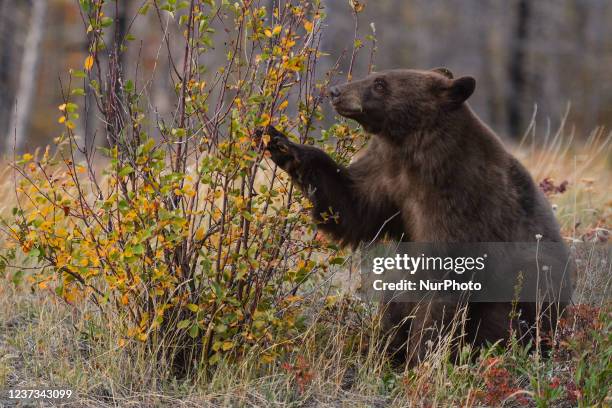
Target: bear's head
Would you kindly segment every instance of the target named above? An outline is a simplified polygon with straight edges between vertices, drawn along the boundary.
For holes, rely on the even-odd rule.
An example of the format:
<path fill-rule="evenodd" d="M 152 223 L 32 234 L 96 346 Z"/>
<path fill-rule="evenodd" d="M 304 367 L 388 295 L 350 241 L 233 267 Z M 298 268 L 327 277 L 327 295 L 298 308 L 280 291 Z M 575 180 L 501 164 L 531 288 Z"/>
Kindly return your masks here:
<path fill-rule="evenodd" d="M 370 133 L 399 137 L 434 126 L 441 120 L 440 115 L 459 109 L 475 89 L 475 80 L 470 77 L 453 78 L 452 72 L 445 68 L 438 68 L 427 71 L 400 69 L 373 73 L 363 79 L 332 87 L 328 92 L 335 110 L 341 115 L 356 120 Z"/>

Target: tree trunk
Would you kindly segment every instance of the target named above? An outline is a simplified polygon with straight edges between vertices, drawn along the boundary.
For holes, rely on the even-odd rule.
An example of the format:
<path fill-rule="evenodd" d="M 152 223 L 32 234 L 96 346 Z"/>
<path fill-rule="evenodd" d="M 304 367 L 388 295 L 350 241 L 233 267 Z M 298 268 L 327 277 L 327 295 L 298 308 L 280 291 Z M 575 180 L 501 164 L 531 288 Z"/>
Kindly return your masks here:
<path fill-rule="evenodd" d="M 526 80 L 525 57 L 529 34 L 528 30 L 531 14 L 531 5 L 529 0 L 519 0 L 517 4 L 517 12 L 514 36 L 511 40 L 511 50 L 509 58 L 509 69 L 510 89 L 508 93 L 508 128 L 511 138 L 520 139 L 524 124 L 522 105 L 524 98 Z"/>
<path fill-rule="evenodd" d="M 15 16 L 10 14 L 9 10 L 10 8 L 7 1 L 2 0 L 0 3 L 0 42 L 3 46 L 0 46 L 0 153 L 4 153 L 4 151 L 9 145 L 7 140 L 11 132 L 9 130 L 12 108 L 14 100 L 15 82 L 12 77 L 14 72 L 15 58 L 14 36 Z"/>
<path fill-rule="evenodd" d="M 16 151 L 21 152 L 25 145 L 33 98 L 37 82 L 38 63 L 40 52 L 40 45 L 45 24 L 44 24 L 47 7 L 47 0 L 32 0 L 31 14 L 29 28 L 25 41 L 19 79 L 19 84 L 15 101 L 15 108 L 10 124 L 9 131 L 9 135 L 14 131 L 14 146 Z M 7 145 L 10 146 L 10 136 L 9 141 Z"/>

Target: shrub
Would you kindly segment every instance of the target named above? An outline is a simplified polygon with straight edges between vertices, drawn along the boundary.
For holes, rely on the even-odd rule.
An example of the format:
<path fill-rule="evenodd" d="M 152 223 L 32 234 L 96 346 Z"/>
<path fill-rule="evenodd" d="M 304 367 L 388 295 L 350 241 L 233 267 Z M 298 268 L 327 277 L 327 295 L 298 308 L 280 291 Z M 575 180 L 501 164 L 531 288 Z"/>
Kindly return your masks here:
<path fill-rule="evenodd" d="M 311 135 L 322 115 L 321 105 L 327 83 L 315 81 L 323 13 L 318 1 L 294 0 L 270 11 L 249 0 L 234 3 L 206 1 L 147 3 L 138 14 L 172 12 L 184 34 L 184 57 L 176 66 L 176 114 L 168 120 L 158 120 L 146 110 L 147 83 L 137 88 L 138 78 L 128 79 L 119 61 L 128 44 L 130 33 L 110 46 L 103 41 L 114 21 L 103 14 L 105 0 L 80 0 L 90 42 L 83 70 L 71 70 L 64 103 L 59 107 L 62 132 L 57 139 L 57 149 L 39 154 L 25 154 L 13 165 L 19 177 L 17 191 L 20 205 L 13 210 L 14 218 L 3 222 L 11 238 L 39 267 L 30 278 L 36 288 L 54 287 L 55 293 L 73 305 L 84 300 L 94 302 L 108 322 L 124 322 L 119 346 L 142 345 L 154 358 L 183 372 L 215 365 L 222 359 L 234 359 L 256 350 L 264 363 L 274 361 L 281 352 L 291 349 L 303 323 L 301 288 L 315 284 L 319 273 L 338 260 L 335 248 L 317 238 L 307 212 L 310 204 L 266 158 L 264 146 L 268 138 L 254 138 L 255 129 L 271 124 L 296 133 L 303 144 L 337 140 L 336 145 L 326 149 L 341 161 L 360 143 L 358 133 L 342 124 L 333 127 L 318 141 Z M 107 160 L 100 178 L 93 150 L 74 135 L 84 95 L 92 95 L 103 119 L 107 146 L 103 151 Z M 216 69 L 201 64 L 216 39 L 212 20 L 234 21 L 232 29 L 226 31 L 226 64 Z"/>

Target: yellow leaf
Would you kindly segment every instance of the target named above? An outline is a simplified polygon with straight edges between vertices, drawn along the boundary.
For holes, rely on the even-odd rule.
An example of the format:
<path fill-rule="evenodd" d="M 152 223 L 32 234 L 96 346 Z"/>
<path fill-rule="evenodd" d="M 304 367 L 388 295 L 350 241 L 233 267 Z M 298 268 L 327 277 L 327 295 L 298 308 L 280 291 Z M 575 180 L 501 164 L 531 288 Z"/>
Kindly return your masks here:
<path fill-rule="evenodd" d="M 313 27 L 313 23 L 309 21 L 306 20 L 304 23 L 304 27 L 306 31 L 310 33 L 312 31 Z"/>
<path fill-rule="evenodd" d="M 271 119 L 269 115 L 265 113 L 261 115 L 261 126 L 266 126 L 270 124 Z"/>
<path fill-rule="evenodd" d="M 240 196 L 241 197 L 237 197 L 235 201 L 237 207 L 240 209 L 244 206 L 244 198 Z"/>
<path fill-rule="evenodd" d="M 281 32 L 282 28 L 280 25 L 278 25 L 273 29 L 272 34 L 275 35 L 279 34 Z"/>
<path fill-rule="evenodd" d="M 69 303 L 73 303 L 76 301 L 77 297 L 77 295 L 73 289 L 67 292 L 65 292 L 64 297 L 65 300 Z"/>
<path fill-rule="evenodd" d="M 224 341 L 222 347 L 223 351 L 226 351 L 232 349 L 234 347 L 234 343 L 230 341 Z"/>
<path fill-rule="evenodd" d="M 33 155 L 28 153 L 27 153 L 22 156 L 23 161 L 26 162 L 30 161 L 33 157 Z"/>
<path fill-rule="evenodd" d="M 325 298 L 325 303 L 326 307 L 331 307 L 336 304 L 337 300 L 337 296 L 334 296 L 330 295 Z"/>
<path fill-rule="evenodd" d="M 204 227 L 200 227 L 196 232 L 195 236 L 196 240 L 200 241 L 204 238 L 205 230 L 204 232 Z"/>
<path fill-rule="evenodd" d="M 60 124 L 65 122 L 66 121 L 66 117 L 65 116 L 61 116 L 58 120 L 58 124 L 59 122 Z"/>
<path fill-rule="evenodd" d="M 272 32 L 268 29 L 267 28 L 264 32 L 265 35 L 269 38 L 271 38 L 273 36 Z"/>
<path fill-rule="evenodd" d="M 357 0 L 349 0 L 349 3 L 351 7 L 355 12 L 355 13 L 359 13 L 364 10 L 365 6 L 366 5 Z"/>
<path fill-rule="evenodd" d="M 85 60 L 84 65 L 84 69 L 88 71 L 90 71 L 93 66 L 94 61 L 93 56 L 89 55 Z"/>
<path fill-rule="evenodd" d="M 266 363 L 271 363 L 275 361 L 275 360 L 274 356 L 268 354 L 264 354 L 261 356 L 261 360 Z"/>
<path fill-rule="evenodd" d="M 288 105 L 288 101 L 286 100 L 284 101 L 279 105 L 278 109 L 281 111 L 285 109 Z"/>
<path fill-rule="evenodd" d="M 121 297 L 121 303 L 124 305 L 128 305 L 129 301 L 129 298 L 127 293 L 125 294 Z"/>

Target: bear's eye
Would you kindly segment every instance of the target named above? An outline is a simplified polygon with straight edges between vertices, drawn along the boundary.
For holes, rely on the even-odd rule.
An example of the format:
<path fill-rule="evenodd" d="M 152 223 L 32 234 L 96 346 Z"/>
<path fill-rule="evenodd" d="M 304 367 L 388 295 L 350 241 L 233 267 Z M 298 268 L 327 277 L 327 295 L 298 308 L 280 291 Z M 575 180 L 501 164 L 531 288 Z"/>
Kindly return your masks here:
<path fill-rule="evenodd" d="M 374 84 L 374 89 L 377 91 L 384 91 L 385 87 L 384 81 L 382 80 L 376 80 Z"/>

